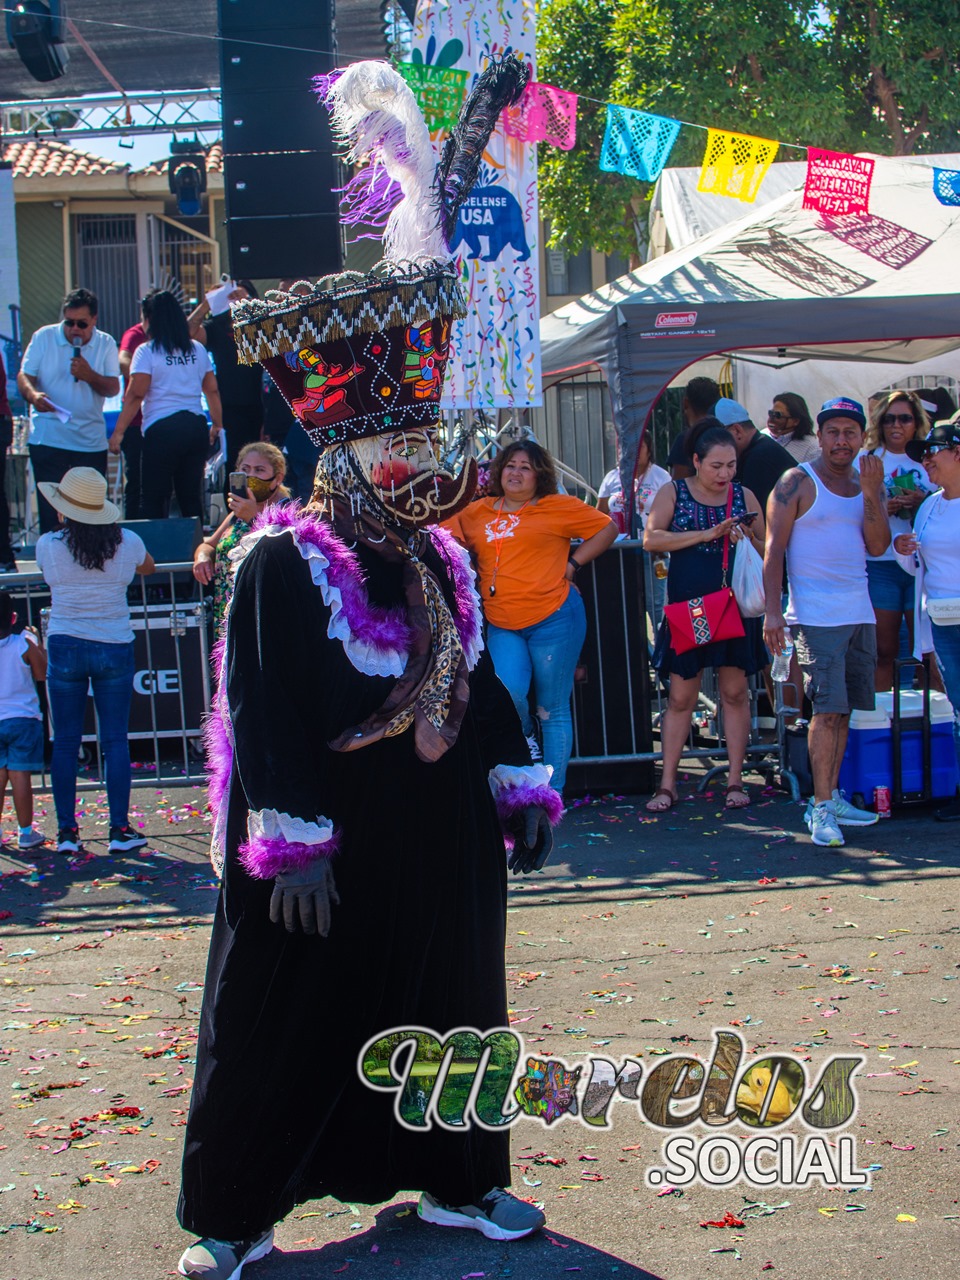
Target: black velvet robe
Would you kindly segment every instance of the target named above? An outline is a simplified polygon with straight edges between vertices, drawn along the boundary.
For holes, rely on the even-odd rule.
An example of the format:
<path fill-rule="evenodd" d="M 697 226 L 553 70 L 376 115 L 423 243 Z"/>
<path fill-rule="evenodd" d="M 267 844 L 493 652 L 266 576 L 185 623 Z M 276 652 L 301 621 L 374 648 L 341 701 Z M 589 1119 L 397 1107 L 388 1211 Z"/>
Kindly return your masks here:
<path fill-rule="evenodd" d="M 435 764 L 416 758 L 412 730 L 344 755 L 330 750 L 326 742 L 382 705 L 393 679 L 363 675 L 351 665 L 341 643 L 326 636 L 330 613 L 290 535 L 262 538 L 239 569 L 229 622 L 226 688 L 237 743 L 229 795 L 225 871 L 212 932 L 178 1213 L 181 1225 L 199 1235 L 235 1241 L 264 1231 L 304 1200 L 329 1194 L 342 1200 L 380 1203 L 401 1190 L 427 1190 L 449 1204 L 469 1203 L 509 1181 L 509 1134 L 478 1129 L 411 1131 L 396 1123 L 393 1092 L 370 1089 L 358 1079 L 357 1054 L 369 1039 L 392 1029 L 420 1026 L 444 1035 L 458 1027 L 486 1030 L 507 1025 L 504 955 L 506 872 L 504 846 L 487 775 L 494 765 L 531 763 L 514 707 L 485 653 L 472 674 L 469 706 L 456 744 Z M 268 808 L 313 821 L 322 814 L 343 832 L 334 870 L 339 897 L 328 939 L 291 933 L 268 919 L 272 882 L 253 879 L 237 861 L 249 811 Z M 403 601 L 399 570 L 362 545 L 358 550 L 372 603 L 391 607 Z M 433 551 L 426 558 L 452 603 L 453 591 L 441 558 Z"/>

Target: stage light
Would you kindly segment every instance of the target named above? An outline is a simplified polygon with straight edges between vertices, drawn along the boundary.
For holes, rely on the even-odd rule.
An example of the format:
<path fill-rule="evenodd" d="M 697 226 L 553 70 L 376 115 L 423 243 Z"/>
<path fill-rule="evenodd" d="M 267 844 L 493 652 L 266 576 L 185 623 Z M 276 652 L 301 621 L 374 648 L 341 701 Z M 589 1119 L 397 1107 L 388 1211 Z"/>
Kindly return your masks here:
<path fill-rule="evenodd" d="M 180 141 L 174 140 L 171 144 L 171 154 L 168 164 L 168 182 L 171 193 L 176 196 L 178 212 L 184 216 L 195 216 L 201 212 L 203 194 L 206 190 L 206 159 L 204 150 L 196 134 L 192 140 Z"/>
<path fill-rule="evenodd" d="M 65 33 L 65 6 L 62 0 L 22 0 L 7 10 L 6 20 L 7 40 L 10 47 L 15 49 L 21 61 L 34 79 L 44 83 L 64 76 L 69 60 L 69 53 L 64 43 Z"/>

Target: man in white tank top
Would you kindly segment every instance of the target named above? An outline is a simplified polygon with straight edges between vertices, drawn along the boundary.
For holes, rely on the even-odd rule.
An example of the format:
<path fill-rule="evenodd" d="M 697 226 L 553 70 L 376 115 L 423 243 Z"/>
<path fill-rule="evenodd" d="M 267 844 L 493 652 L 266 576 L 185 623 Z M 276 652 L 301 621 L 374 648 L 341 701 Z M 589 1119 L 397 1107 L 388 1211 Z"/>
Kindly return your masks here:
<path fill-rule="evenodd" d="M 813 706 L 808 742 L 815 794 L 805 816 L 815 844 L 829 846 L 844 845 L 840 825 L 869 825 L 878 818 L 850 805 L 836 788 L 846 744 L 851 709 L 873 710 L 877 628 L 867 586 L 866 555 L 880 556 L 890 543 L 881 458 L 865 456 L 858 471 L 854 464 L 861 449 L 866 419 L 861 404 L 843 396 L 826 402 L 817 417 L 820 457 L 784 473 L 768 501 L 764 578 L 766 597 L 764 640 L 771 652 L 778 655 L 785 647 L 785 626 L 790 626 L 807 694 Z M 780 603 L 785 558 L 789 582 L 789 597 L 785 616 Z"/>

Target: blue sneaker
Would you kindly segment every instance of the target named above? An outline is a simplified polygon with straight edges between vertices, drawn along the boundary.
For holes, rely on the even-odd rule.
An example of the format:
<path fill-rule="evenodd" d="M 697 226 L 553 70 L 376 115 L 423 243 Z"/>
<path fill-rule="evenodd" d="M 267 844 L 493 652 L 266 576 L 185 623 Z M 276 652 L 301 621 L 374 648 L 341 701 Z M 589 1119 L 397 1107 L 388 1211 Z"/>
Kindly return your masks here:
<path fill-rule="evenodd" d="M 427 1192 L 422 1192 L 418 1207 L 418 1216 L 424 1221 L 438 1225 L 468 1228 L 478 1230 L 491 1240 L 510 1241 L 522 1238 L 541 1228 L 545 1222 L 545 1216 L 541 1210 L 501 1189 L 495 1188 L 476 1205 L 449 1206 L 442 1203 Z"/>
<path fill-rule="evenodd" d="M 820 846 L 829 847 L 839 847 L 845 844 L 833 807 L 833 801 L 810 805 L 805 816 L 805 821 L 814 843 Z"/>
<path fill-rule="evenodd" d="M 838 823 L 842 826 L 870 826 L 879 821 L 880 815 L 874 812 L 856 807 L 847 801 L 844 792 L 834 789 L 833 794 L 834 809 Z"/>
<path fill-rule="evenodd" d="M 185 1251 L 179 1260 L 178 1269 L 180 1275 L 198 1280 L 239 1280 L 243 1266 L 267 1256 L 273 1250 L 274 1232 L 272 1228 L 259 1237 L 237 1242 L 224 1242 L 209 1238 L 201 1239 Z"/>

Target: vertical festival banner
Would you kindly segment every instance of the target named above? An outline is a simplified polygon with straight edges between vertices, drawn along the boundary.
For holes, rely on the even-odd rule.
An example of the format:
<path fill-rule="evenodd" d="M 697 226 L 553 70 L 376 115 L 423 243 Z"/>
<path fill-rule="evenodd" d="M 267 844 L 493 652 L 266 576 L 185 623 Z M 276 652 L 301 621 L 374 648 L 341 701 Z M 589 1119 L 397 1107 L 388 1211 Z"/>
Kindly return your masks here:
<path fill-rule="evenodd" d="M 455 322 L 443 402 L 444 407 L 485 409 L 534 406 L 542 403 L 539 336 L 539 225 L 536 146 L 505 135 L 502 120 L 486 148 L 477 184 L 460 211 L 452 249 L 459 262 L 461 283 L 467 300 L 467 318 Z M 468 71 L 467 93 L 490 58 L 512 51 L 529 64 L 536 79 L 534 0 L 419 0 L 414 28 L 413 64 Z M 441 147 L 447 130 L 431 128 L 431 138 Z"/>

